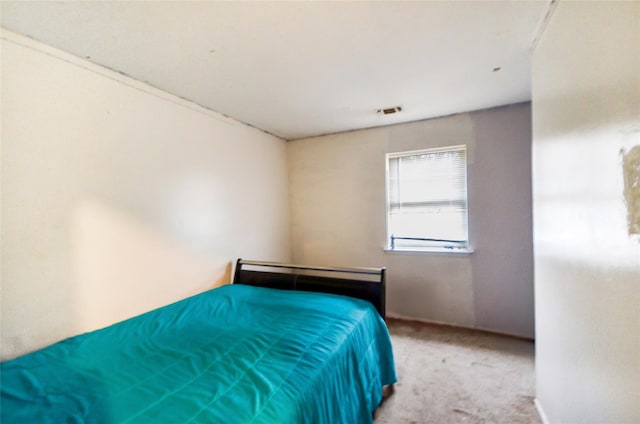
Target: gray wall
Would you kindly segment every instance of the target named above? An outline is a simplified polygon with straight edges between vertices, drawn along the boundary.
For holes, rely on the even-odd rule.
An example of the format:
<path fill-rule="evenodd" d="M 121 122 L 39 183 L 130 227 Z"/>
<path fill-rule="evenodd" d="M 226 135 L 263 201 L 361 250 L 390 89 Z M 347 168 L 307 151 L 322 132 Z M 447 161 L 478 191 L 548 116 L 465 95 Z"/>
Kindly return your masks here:
<path fill-rule="evenodd" d="M 640 203 L 625 202 L 624 177 L 631 170 L 623 168 L 622 154 L 640 150 L 640 95 L 638 82 L 640 74 L 640 2 L 559 2 L 534 52 L 533 81 L 533 151 L 536 324 L 537 404 L 549 423 L 639 423 L 640 419 L 640 242 L 639 234 L 633 235 L 627 219 L 640 209 Z"/>
<path fill-rule="evenodd" d="M 528 337 L 534 335 L 531 182 L 531 123 L 529 103 L 398 125 L 293 141 L 288 143 L 292 245 L 293 261 L 303 263 L 354 266 L 387 266 L 389 274 L 387 308 L 390 313 L 414 318 L 480 328 Z M 385 153 L 459 144 L 466 144 L 468 149 L 469 229 L 473 254 L 385 252 Z"/>

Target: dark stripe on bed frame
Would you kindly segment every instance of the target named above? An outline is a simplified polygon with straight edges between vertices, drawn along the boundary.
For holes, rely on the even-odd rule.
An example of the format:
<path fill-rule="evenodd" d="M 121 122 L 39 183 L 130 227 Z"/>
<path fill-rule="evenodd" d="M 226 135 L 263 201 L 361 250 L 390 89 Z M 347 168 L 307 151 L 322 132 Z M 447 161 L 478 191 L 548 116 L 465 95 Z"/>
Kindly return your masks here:
<path fill-rule="evenodd" d="M 233 283 L 287 290 L 309 291 L 336 294 L 366 300 L 372 303 L 383 318 L 385 318 L 386 268 L 347 268 L 298 265 L 273 262 L 237 260 Z M 327 273 L 349 274 L 352 278 L 334 277 L 323 275 L 317 275 Z M 258 267 L 266 270 L 249 270 L 244 267 Z M 281 272 L 272 271 L 280 268 Z"/>

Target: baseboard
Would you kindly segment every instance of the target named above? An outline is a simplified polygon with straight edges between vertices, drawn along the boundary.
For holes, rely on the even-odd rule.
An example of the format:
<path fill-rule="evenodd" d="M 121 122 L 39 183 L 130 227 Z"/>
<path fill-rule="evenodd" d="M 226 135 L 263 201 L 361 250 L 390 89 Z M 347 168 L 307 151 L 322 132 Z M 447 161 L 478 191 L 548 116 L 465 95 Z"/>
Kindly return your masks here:
<path fill-rule="evenodd" d="M 543 424 L 550 424 L 549 420 L 548 420 L 546 415 L 538 398 L 535 398 L 534 403 L 539 416 Z"/>
<path fill-rule="evenodd" d="M 509 337 L 529 341 L 534 341 L 534 338 L 530 337 L 487 329 L 479 327 L 475 327 L 455 324 L 420 318 L 406 316 L 394 313 L 387 312 L 386 317 L 391 319 L 416 322 L 434 325 L 465 329 L 469 330 L 480 331 L 486 333 Z"/>

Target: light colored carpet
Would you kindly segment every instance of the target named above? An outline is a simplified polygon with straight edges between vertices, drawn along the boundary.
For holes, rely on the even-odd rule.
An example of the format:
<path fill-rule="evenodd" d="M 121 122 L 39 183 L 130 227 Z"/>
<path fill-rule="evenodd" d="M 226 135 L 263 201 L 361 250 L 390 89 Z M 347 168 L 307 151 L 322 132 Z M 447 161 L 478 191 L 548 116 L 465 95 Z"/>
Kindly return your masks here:
<path fill-rule="evenodd" d="M 530 341 L 471 330 L 399 320 L 389 319 L 388 324 L 393 343 L 398 381 L 391 390 L 387 390 L 382 404 L 375 413 L 375 424 L 472 423 L 537 424 L 541 423 L 534 405 L 535 385 L 534 376 L 534 344 Z"/>

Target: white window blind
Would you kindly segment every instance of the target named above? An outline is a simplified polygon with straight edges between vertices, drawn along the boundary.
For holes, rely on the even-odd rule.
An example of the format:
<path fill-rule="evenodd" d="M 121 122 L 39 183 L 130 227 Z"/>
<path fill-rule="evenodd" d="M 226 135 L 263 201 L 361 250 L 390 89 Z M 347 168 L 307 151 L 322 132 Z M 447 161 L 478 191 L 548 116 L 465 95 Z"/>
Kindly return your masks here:
<path fill-rule="evenodd" d="M 406 250 L 437 247 L 451 249 L 468 247 L 466 163 L 466 145 L 443 148 L 392 154 L 387 155 L 387 199 L 389 248 L 396 250 Z"/>

